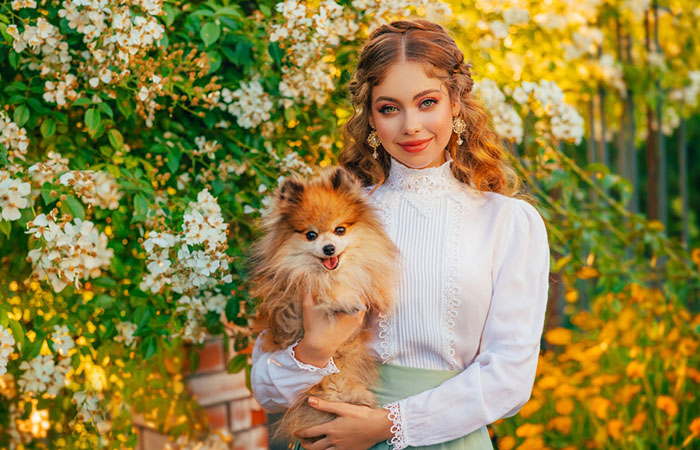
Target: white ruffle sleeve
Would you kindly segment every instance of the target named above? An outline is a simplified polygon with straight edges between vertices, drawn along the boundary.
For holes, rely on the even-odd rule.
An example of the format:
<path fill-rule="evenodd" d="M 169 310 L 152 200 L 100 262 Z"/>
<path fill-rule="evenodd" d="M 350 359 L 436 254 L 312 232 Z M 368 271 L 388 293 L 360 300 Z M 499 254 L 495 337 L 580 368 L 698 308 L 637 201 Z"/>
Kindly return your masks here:
<path fill-rule="evenodd" d="M 261 348 L 261 339 L 258 339 L 255 344 L 252 356 L 251 383 L 254 397 L 263 408 L 269 412 L 279 412 L 289 408 L 301 394 L 316 384 L 325 376 L 339 371 L 332 358 L 323 369 L 297 360 L 293 350 L 297 343 L 293 344 L 286 349 L 272 352 L 264 352 Z"/>
<path fill-rule="evenodd" d="M 513 199 L 511 219 L 495 256 L 492 277 L 492 296 L 477 356 L 461 373 L 437 387 L 387 406 L 394 423 L 395 436 L 389 441 L 396 450 L 409 446 L 421 446 L 446 442 L 466 435 L 501 418 L 513 416 L 529 400 L 534 381 L 547 302 L 549 265 L 549 252 L 545 225 L 537 210 L 525 201 Z"/>

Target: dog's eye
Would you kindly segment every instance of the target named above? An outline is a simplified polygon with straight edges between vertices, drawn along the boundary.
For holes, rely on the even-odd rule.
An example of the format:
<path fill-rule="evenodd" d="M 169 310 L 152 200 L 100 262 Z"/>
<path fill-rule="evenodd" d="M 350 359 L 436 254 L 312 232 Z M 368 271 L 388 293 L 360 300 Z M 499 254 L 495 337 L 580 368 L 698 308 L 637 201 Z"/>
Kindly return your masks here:
<path fill-rule="evenodd" d="M 317 234 L 316 232 L 310 231 L 305 234 L 308 241 L 312 241 L 316 239 L 318 235 Z"/>
<path fill-rule="evenodd" d="M 335 234 L 340 236 L 344 235 L 346 231 L 345 227 L 339 226 L 340 227 L 336 227 L 334 231 Z"/>

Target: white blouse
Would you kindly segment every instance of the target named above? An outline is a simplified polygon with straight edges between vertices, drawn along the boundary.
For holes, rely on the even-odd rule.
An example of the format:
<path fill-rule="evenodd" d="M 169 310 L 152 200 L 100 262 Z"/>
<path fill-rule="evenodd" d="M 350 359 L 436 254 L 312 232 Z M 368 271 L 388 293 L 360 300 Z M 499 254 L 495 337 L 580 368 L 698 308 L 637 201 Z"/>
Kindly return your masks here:
<path fill-rule="evenodd" d="M 446 442 L 468 434 L 501 418 L 514 415 L 530 397 L 538 359 L 548 292 L 549 254 L 545 225 L 538 212 L 528 202 L 494 193 L 479 193 L 460 182 L 451 174 L 450 161 L 436 168 L 412 169 L 392 160 L 390 176 L 372 195 L 388 234 L 400 250 L 401 277 L 397 295 L 397 309 L 388 317 L 371 317 L 374 334 L 371 350 L 380 362 L 435 370 L 458 369 L 461 373 L 437 387 L 386 406 L 394 423 L 394 437 L 389 441 L 395 449 Z M 338 370 L 332 360 L 323 369 L 302 363 L 295 358 L 292 348 L 265 354 L 256 342 L 251 377 L 253 393 L 260 404 L 269 411 L 284 410 L 303 392 L 320 381 L 322 377 Z"/>

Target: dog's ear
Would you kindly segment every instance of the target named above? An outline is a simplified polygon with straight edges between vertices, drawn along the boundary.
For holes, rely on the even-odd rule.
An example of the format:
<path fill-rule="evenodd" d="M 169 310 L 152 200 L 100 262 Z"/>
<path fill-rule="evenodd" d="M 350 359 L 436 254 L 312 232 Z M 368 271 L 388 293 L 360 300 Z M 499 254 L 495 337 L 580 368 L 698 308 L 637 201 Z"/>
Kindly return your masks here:
<path fill-rule="evenodd" d="M 293 203 L 297 203 L 301 200 L 303 193 L 304 189 L 304 185 L 298 181 L 292 179 L 288 179 L 284 181 L 279 190 L 279 196 L 280 200 L 289 202 Z"/>
<path fill-rule="evenodd" d="M 356 182 L 355 178 L 345 169 L 341 167 L 336 167 L 331 174 L 330 179 L 333 189 L 339 191 L 337 190 L 346 189 L 352 187 Z"/>

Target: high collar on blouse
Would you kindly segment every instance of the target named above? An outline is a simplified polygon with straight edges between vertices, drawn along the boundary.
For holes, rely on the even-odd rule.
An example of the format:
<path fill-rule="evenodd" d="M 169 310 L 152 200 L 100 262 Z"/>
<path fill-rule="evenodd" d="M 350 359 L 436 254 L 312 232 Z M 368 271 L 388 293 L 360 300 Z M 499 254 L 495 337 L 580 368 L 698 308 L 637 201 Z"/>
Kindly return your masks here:
<path fill-rule="evenodd" d="M 448 157 L 447 161 L 440 166 L 421 169 L 410 168 L 391 158 L 390 173 L 383 186 L 392 191 L 399 191 L 409 194 L 415 194 L 421 197 L 420 205 L 429 206 L 434 198 L 446 195 L 466 207 L 469 207 L 470 198 L 473 194 L 473 190 L 463 183 L 456 179 L 451 170 L 452 159 Z"/>

